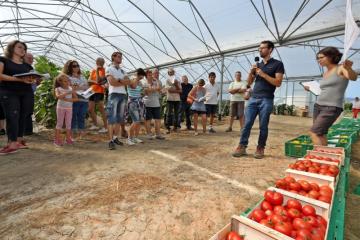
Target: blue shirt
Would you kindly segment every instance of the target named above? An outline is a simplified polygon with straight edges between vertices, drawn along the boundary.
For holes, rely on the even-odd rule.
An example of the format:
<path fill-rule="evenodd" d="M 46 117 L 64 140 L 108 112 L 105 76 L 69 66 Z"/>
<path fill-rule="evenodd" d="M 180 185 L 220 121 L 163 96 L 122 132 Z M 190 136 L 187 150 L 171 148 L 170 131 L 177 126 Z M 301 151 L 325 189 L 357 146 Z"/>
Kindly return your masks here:
<path fill-rule="evenodd" d="M 258 75 L 257 75 L 255 79 L 255 83 L 252 94 L 252 97 L 259 98 L 274 98 L 274 93 L 277 87 L 271 84 L 263 78 Z M 270 58 L 268 62 L 265 65 L 264 61 L 261 61 L 258 66 L 263 72 L 270 76 L 274 78 L 276 73 L 284 73 L 284 66 L 282 62 L 278 60 L 271 58 Z"/>

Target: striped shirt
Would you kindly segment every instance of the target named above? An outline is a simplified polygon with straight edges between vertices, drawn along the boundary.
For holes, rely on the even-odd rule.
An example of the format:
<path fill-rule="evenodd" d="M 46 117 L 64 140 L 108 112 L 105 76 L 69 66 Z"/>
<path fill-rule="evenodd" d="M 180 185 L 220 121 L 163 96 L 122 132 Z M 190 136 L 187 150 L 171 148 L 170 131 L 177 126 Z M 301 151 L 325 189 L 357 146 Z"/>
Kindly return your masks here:
<path fill-rule="evenodd" d="M 139 82 L 137 86 L 135 87 L 137 88 L 131 88 L 129 85 L 127 88 L 129 98 L 140 98 L 142 97 L 143 89 L 142 84 Z"/>

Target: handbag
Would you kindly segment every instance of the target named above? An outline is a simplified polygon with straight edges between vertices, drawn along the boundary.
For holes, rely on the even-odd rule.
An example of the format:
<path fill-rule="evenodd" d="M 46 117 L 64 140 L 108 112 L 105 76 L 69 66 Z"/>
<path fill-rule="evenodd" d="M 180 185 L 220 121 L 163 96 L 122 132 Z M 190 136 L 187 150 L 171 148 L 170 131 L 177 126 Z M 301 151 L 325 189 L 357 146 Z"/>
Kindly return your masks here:
<path fill-rule="evenodd" d="M 189 104 L 193 104 L 194 100 L 194 99 L 188 96 L 186 100 L 187 103 Z"/>

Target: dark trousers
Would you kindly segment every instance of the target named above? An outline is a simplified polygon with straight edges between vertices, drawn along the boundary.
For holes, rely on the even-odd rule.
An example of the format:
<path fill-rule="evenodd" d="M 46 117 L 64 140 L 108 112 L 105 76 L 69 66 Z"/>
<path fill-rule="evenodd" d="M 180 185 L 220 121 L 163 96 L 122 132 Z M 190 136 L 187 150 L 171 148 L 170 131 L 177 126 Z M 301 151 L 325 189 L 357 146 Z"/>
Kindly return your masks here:
<path fill-rule="evenodd" d="M 167 109 L 166 113 L 167 117 L 167 122 L 166 126 L 169 130 L 171 126 L 175 126 L 174 127 L 175 130 L 177 128 L 179 124 L 178 123 L 178 117 L 179 113 L 180 101 L 167 101 Z"/>
<path fill-rule="evenodd" d="M 182 121 L 183 123 L 183 115 L 185 115 L 186 122 L 186 126 L 188 129 L 191 128 L 191 112 L 190 107 L 191 109 L 191 104 L 186 103 L 188 102 L 181 101 L 180 106 L 178 117 L 178 126 L 179 128 Z"/>
<path fill-rule="evenodd" d="M 4 91 L 4 90 L 0 92 L 1 100 L 5 114 L 6 120 L 6 129 L 8 137 L 8 140 L 13 142 L 16 141 L 18 137 L 23 137 L 25 128 L 25 120 L 27 116 L 31 114 L 33 110 L 34 100 L 34 95 L 32 91 L 16 92 L 18 91 Z"/>
<path fill-rule="evenodd" d="M 31 135 L 33 132 L 33 124 L 32 120 L 33 110 L 27 117 L 26 115 L 25 122 L 25 127 L 24 134 L 27 135 Z"/>

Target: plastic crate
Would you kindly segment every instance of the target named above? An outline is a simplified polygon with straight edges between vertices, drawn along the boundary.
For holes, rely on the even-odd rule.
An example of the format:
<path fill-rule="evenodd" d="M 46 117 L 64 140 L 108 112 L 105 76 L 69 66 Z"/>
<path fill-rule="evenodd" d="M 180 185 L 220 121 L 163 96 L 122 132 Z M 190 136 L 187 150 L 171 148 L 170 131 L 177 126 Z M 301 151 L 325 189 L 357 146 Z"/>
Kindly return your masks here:
<path fill-rule="evenodd" d="M 302 135 L 298 137 L 289 141 L 285 142 L 285 155 L 291 157 L 297 157 L 297 158 L 305 156 L 307 150 L 312 150 L 313 148 L 312 141 L 311 143 L 311 138 L 307 135 Z"/>

